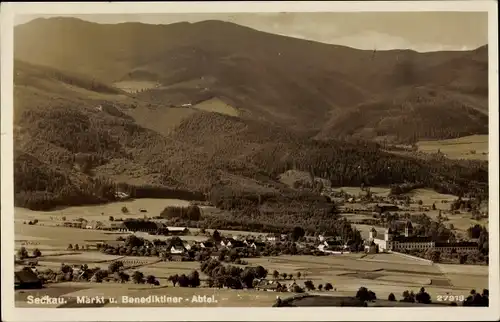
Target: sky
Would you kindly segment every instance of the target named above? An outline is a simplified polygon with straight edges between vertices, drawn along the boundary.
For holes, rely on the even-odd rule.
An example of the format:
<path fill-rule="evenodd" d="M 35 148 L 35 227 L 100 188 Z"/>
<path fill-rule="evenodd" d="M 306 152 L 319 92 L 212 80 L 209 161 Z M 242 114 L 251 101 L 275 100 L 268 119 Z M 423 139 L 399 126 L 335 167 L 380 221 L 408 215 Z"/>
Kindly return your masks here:
<path fill-rule="evenodd" d="M 263 31 L 293 37 L 369 50 L 411 49 L 421 52 L 448 50 L 471 50 L 486 44 L 488 40 L 488 16 L 486 12 L 331 12 L 320 12 L 304 13 L 295 12 L 291 13 L 204 13 L 194 14 L 190 13 L 152 14 L 108 14 L 64 15 L 93 22 L 106 23 L 139 22 L 153 24 L 168 24 L 185 21 L 190 22 L 196 22 L 206 20 L 221 20 L 235 23 Z M 16 15 L 15 25 L 21 24 L 40 17 L 49 18 L 49 15 L 26 16 Z"/>

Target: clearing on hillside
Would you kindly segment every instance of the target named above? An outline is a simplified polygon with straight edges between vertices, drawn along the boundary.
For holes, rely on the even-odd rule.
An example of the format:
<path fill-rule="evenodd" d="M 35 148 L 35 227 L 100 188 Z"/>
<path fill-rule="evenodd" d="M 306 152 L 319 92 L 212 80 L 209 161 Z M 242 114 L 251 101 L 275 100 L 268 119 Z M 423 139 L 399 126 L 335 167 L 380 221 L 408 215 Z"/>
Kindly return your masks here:
<path fill-rule="evenodd" d="M 432 153 L 437 153 L 439 151 L 447 156 L 447 158 L 454 159 L 467 159 L 488 160 L 488 135 L 473 135 L 454 139 L 431 141 L 419 141 L 417 144 L 419 152 Z"/>
<path fill-rule="evenodd" d="M 152 81 L 132 80 L 128 80 L 130 81 L 123 81 L 112 84 L 117 88 L 129 93 L 136 93 L 136 92 L 155 88 L 157 87 L 157 83 Z"/>
<path fill-rule="evenodd" d="M 294 170 L 288 170 L 279 176 L 279 181 L 284 184 L 288 185 L 290 187 L 294 188 L 296 184 L 304 185 L 308 185 L 312 184 L 311 175 L 310 173 L 304 171 Z M 332 184 L 328 180 L 318 177 L 314 177 L 314 182 L 320 182 L 327 187 Z"/>
<path fill-rule="evenodd" d="M 341 192 L 342 191 L 351 195 L 357 196 L 366 194 L 366 192 L 362 191 L 360 187 L 342 187 L 338 188 L 332 189 L 337 192 Z M 382 196 L 380 197 L 388 196 L 390 193 L 390 188 L 382 187 L 367 187 L 369 188 L 372 195 Z"/>
<path fill-rule="evenodd" d="M 197 104 L 192 106 L 193 108 L 209 112 L 218 113 L 227 115 L 232 116 L 239 116 L 239 111 L 235 108 L 227 104 L 219 98 L 215 97 L 208 100 L 203 101 Z"/>

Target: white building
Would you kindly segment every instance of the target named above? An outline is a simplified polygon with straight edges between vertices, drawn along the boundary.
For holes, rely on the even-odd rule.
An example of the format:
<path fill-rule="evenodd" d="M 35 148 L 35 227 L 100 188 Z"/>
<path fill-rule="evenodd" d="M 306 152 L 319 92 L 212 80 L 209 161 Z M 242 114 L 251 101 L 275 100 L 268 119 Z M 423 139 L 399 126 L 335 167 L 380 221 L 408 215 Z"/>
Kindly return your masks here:
<path fill-rule="evenodd" d="M 394 251 L 398 252 L 408 250 L 424 250 L 431 249 L 443 252 L 462 252 L 469 253 L 477 251 L 478 247 L 476 242 L 464 242 L 452 243 L 448 242 L 442 243 L 437 243 L 433 241 L 431 237 L 413 236 L 413 227 L 410 221 L 408 221 L 405 227 L 405 231 L 404 235 L 398 234 L 390 229 L 386 229 L 383 238 L 378 238 L 378 233 L 373 227 L 369 234 L 368 246 L 372 242 L 378 246 L 379 251 Z"/>
<path fill-rule="evenodd" d="M 173 254 L 183 254 L 185 252 L 185 248 L 182 246 L 172 246 L 170 250 L 170 253 Z"/>
<path fill-rule="evenodd" d="M 369 242 L 373 241 L 378 247 L 380 251 L 397 251 L 417 249 L 423 250 L 425 249 L 434 248 L 435 244 L 431 237 L 426 237 L 412 236 L 413 232 L 413 228 L 411 222 L 408 221 L 405 228 L 405 234 L 401 235 L 397 234 L 389 228 L 385 230 L 384 237 L 383 239 L 377 237 L 377 231 L 373 228 L 371 229 L 369 237 Z"/>

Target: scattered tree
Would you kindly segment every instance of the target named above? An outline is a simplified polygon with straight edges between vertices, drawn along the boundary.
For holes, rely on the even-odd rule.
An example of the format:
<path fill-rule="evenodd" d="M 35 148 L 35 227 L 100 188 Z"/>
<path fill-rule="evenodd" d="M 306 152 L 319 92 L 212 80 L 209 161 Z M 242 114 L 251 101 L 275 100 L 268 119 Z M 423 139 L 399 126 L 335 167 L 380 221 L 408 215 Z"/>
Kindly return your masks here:
<path fill-rule="evenodd" d="M 42 255 L 41 251 L 37 248 L 33 250 L 33 257 L 37 258 L 38 257 L 42 256 Z"/>
<path fill-rule="evenodd" d="M 416 294 L 415 298 L 418 303 L 429 304 L 431 303 L 431 299 L 430 295 L 426 292 L 424 287 L 422 287 L 419 292 L 419 293 Z"/>
<path fill-rule="evenodd" d="M 315 290 L 315 286 L 313 282 L 310 280 L 308 280 L 304 282 L 304 285 L 307 290 Z"/>
<path fill-rule="evenodd" d="M 136 271 L 135 271 L 132 276 L 132 279 L 135 284 L 143 284 L 144 282 L 144 274 L 142 272 Z"/>
<path fill-rule="evenodd" d="M 376 294 L 365 287 L 360 287 L 357 292 L 355 297 L 363 301 L 372 301 L 376 299 Z"/>
<path fill-rule="evenodd" d="M 17 252 L 17 255 L 19 259 L 24 259 L 28 257 L 28 252 L 25 247 L 21 247 Z"/>
<path fill-rule="evenodd" d="M 124 267 L 124 263 L 123 262 L 118 260 L 119 261 L 115 261 L 109 264 L 108 271 L 112 274 L 119 271 Z"/>
<path fill-rule="evenodd" d="M 172 282 L 173 286 L 175 287 L 179 280 L 179 275 L 175 274 L 176 275 L 172 275 L 168 277 L 168 280 Z"/>

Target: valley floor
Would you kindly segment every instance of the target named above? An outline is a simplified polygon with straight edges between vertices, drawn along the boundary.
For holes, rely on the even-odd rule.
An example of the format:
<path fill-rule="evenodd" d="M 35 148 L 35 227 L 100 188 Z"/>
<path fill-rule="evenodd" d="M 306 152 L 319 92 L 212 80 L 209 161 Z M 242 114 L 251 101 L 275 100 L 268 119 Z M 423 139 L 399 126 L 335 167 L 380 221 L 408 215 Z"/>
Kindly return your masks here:
<path fill-rule="evenodd" d="M 175 274 L 188 274 L 194 270 L 200 270 L 200 264 L 196 262 L 160 262 L 157 257 L 142 257 L 109 255 L 94 251 L 67 251 L 68 243 L 83 245 L 94 244 L 98 241 L 113 242 L 119 236 L 126 236 L 127 234 L 99 230 L 58 227 L 65 220 L 74 220 L 79 218 L 107 221 L 109 216 L 139 218 L 145 215 L 156 216 L 167 206 L 186 206 L 189 201 L 177 200 L 139 199 L 137 200 L 98 206 L 74 207 L 48 212 L 39 212 L 18 208 L 15 212 L 15 249 L 25 246 L 30 253 L 37 247 L 42 253 L 38 263 L 39 271 L 48 268 L 57 269 L 62 264 L 87 264 L 91 267 L 98 266 L 105 269 L 113 260 L 119 259 L 127 265 L 135 266 L 128 273 L 139 270 L 146 275 L 155 275 L 161 284 L 154 287 L 134 284 L 67 282 L 56 284 L 48 284 L 45 289 L 16 291 L 16 305 L 24 307 L 33 306 L 25 301 L 28 295 L 43 295 L 62 296 L 69 299 L 67 306 L 78 305 L 70 300 L 82 295 L 111 297 L 159 295 L 176 296 L 190 299 L 193 295 L 214 295 L 218 303 L 192 303 L 187 300 L 179 304 L 167 305 L 198 306 L 271 306 L 278 295 L 285 297 L 292 294 L 245 290 L 217 289 L 202 287 L 196 289 L 175 287 L 167 280 L 168 276 Z M 471 289 L 481 290 L 488 287 L 488 266 L 431 264 L 394 254 L 363 254 L 359 253 L 328 256 L 285 256 L 252 258 L 246 259 L 251 266 L 261 265 L 271 272 L 276 269 L 281 273 L 293 274 L 295 281 L 300 284 L 309 279 L 316 285 L 331 283 L 335 290 L 328 293 L 345 296 L 354 296 L 359 287 L 364 286 L 376 293 L 378 298 L 385 299 L 393 292 L 399 300 L 403 291 L 410 290 L 417 292 L 423 285 L 434 300 L 437 295 L 446 295 L 467 296 Z M 444 196 L 429 195 L 425 190 L 414 192 L 428 203 Z M 204 239 L 204 236 L 196 236 L 197 229 L 192 229 L 193 235 L 182 236 L 183 239 Z M 232 234 L 258 234 L 251 232 L 219 231 L 225 235 Z M 108 303 L 104 306 L 128 306 L 131 304 Z M 130 211 L 128 215 L 121 214 L 121 209 L 125 205 Z M 29 225 L 24 222 L 38 219 L 38 225 Z M 373 192 L 383 194 L 386 192 L 380 189 Z M 286 280 L 281 283 L 292 283 L 294 280 Z M 142 213 L 139 209 L 146 209 L 148 213 Z M 201 281 L 207 278 L 200 274 Z M 158 306 L 159 304 L 141 304 Z M 301 278 L 296 277 L 300 271 Z M 349 214 L 343 215 L 349 218 Z"/>

